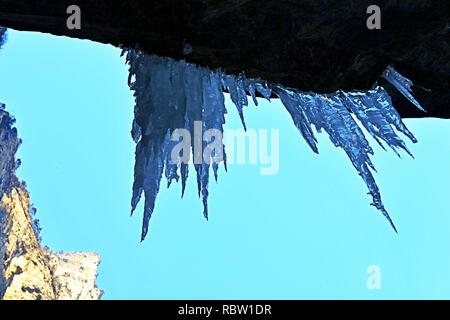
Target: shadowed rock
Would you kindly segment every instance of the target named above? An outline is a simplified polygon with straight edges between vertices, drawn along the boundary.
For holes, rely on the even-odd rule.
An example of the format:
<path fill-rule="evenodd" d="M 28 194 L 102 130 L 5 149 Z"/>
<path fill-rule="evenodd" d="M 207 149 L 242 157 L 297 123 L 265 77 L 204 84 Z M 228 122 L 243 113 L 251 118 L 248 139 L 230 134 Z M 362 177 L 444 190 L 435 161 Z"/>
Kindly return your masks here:
<path fill-rule="evenodd" d="M 449 21 L 450 3 L 445 0 L 407 0 L 403 1 L 387 0 L 376 1 L 381 9 L 381 30 L 368 30 L 366 26 L 366 9 L 374 1 L 348 0 L 329 0 L 267 1 L 245 0 L 238 1 L 222 0 L 160 0 L 156 1 L 140 0 L 123 1 L 111 0 L 86 1 L 82 0 L 75 2 L 81 9 L 81 30 L 69 30 L 66 26 L 67 8 L 74 1 L 64 0 L 55 1 L 1 0 L 0 5 L 0 24 L 18 30 L 36 31 L 96 41 L 123 47 L 133 47 L 137 45 L 146 52 L 188 61 L 212 68 L 219 67 L 234 75 L 244 70 L 248 77 L 257 77 L 301 90 L 325 93 L 337 90 L 369 89 L 387 65 L 393 64 L 397 70 L 415 83 L 415 96 L 428 112 L 424 114 L 416 110 L 405 100 L 383 83 L 393 98 L 393 102 L 402 117 L 437 117 L 450 118 L 448 86 L 450 71 Z"/>

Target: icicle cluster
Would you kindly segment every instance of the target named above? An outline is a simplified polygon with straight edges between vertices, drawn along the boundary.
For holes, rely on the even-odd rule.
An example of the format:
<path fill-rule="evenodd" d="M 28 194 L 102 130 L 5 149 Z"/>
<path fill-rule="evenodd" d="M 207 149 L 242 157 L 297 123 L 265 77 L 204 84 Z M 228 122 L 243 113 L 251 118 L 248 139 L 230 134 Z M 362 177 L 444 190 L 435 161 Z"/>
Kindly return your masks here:
<path fill-rule="evenodd" d="M 404 142 L 397 134 L 394 128 L 416 143 L 415 138 L 403 123 L 393 105 L 390 97 L 384 88 L 376 85 L 371 90 L 346 92 L 340 91 L 328 94 L 307 93 L 273 84 L 257 79 L 247 79 L 243 73 L 237 76 L 224 74 L 221 70 L 214 71 L 181 61 L 146 54 L 133 50 L 124 50 L 130 73 L 129 86 L 134 92 L 136 102 L 132 133 L 133 138 L 137 145 L 136 149 L 135 178 L 131 203 L 133 213 L 143 192 L 145 196 L 144 214 L 141 241 L 145 238 L 159 188 L 162 175 L 165 175 L 169 186 L 174 179 L 178 182 L 180 175 L 183 195 L 188 175 L 188 165 L 179 161 L 173 162 L 171 151 L 175 142 L 169 138 L 176 128 L 186 128 L 193 137 L 194 121 L 201 121 L 203 129 L 214 128 L 223 131 L 225 108 L 223 90 L 227 89 L 245 128 L 246 128 L 243 110 L 248 105 L 247 94 L 249 94 L 257 106 L 256 90 L 269 101 L 273 93 L 279 97 L 286 108 L 304 139 L 314 152 L 318 153 L 317 142 L 312 126 L 319 133 L 323 130 L 327 132 L 333 144 L 346 152 L 356 170 L 365 182 L 373 199 L 372 203 L 388 220 L 392 226 L 396 230 L 392 221 L 382 202 L 380 193 L 370 169 L 376 171 L 368 155 L 373 155 L 373 151 L 355 119 L 359 120 L 362 125 L 383 148 L 383 141 L 398 154 L 397 149 L 402 149 L 412 156 Z M 209 217 L 207 204 L 210 163 L 194 164 L 196 172 L 199 196 L 202 196 L 205 218 Z M 410 93 L 411 82 L 390 67 L 382 74 L 389 81 L 412 102 L 421 109 Z M 218 163 L 212 162 L 214 175 L 217 181 Z M 226 170 L 226 157 L 224 163 Z"/>
<path fill-rule="evenodd" d="M 388 66 L 384 72 L 383 71 L 382 77 L 386 79 L 389 82 L 403 95 L 412 103 L 422 111 L 426 112 L 412 95 L 411 93 L 412 91 L 411 86 L 413 85 L 412 81 L 411 81 L 400 74 L 391 66 Z"/>

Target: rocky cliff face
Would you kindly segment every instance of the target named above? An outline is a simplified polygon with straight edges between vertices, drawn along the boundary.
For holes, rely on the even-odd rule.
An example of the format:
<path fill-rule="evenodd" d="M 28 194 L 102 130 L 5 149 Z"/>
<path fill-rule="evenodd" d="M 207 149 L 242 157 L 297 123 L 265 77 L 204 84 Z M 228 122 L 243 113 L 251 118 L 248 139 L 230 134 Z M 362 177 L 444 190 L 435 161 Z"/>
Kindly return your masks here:
<path fill-rule="evenodd" d="M 30 213 L 30 204 L 29 195 L 24 185 L 20 183 L 14 173 L 17 166 L 15 155 L 20 142 L 18 138 L 16 129 L 12 127 L 13 121 L 2 105 L 0 111 L 0 218 L 0 298 L 7 300 L 75 299 L 99 299 L 103 293 L 95 284 L 100 257 L 95 253 L 55 253 L 42 247 L 37 236 Z"/>

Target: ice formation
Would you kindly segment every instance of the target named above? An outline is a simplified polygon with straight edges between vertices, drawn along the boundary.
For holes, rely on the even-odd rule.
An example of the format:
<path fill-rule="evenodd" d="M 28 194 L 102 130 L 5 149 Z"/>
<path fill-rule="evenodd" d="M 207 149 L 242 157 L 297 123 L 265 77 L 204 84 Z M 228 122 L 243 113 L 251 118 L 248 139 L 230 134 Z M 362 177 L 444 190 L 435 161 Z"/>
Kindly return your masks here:
<path fill-rule="evenodd" d="M 324 130 L 334 145 L 344 150 L 355 168 L 366 184 L 372 197 L 372 205 L 382 212 L 396 232 L 396 228 L 382 202 L 380 193 L 371 171 L 375 169 L 369 157 L 374 153 L 356 119 L 383 148 L 383 141 L 398 154 L 397 149 L 402 149 L 412 156 L 404 141 L 397 135 L 396 131 L 404 133 L 411 141 L 416 142 L 415 137 L 406 127 L 392 104 L 391 98 L 384 88 L 375 84 L 371 90 L 346 92 L 340 91 L 328 94 L 320 94 L 300 91 L 264 81 L 260 79 L 247 79 L 243 73 L 239 75 L 227 75 L 220 70 L 212 70 L 182 61 L 176 61 L 170 58 L 148 55 L 136 50 L 128 49 L 123 51 L 129 66 L 129 86 L 134 91 L 135 101 L 135 117 L 132 128 L 132 137 L 137 144 L 133 191 L 131 203 L 133 213 L 143 193 L 145 197 L 143 222 L 141 240 L 145 239 L 163 174 L 165 175 L 169 186 L 174 179 L 178 182 L 181 175 L 182 191 L 183 195 L 188 175 L 188 165 L 179 160 L 174 162 L 170 155 L 173 145 L 178 141 L 171 141 L 171 134 L 178 128 L 186 128 L 193 137 L 194 121 L 201 121 L 203 128 L 213 128 L 223 131 L 225 108 L 223 90 L 227 89 L 245 128 L 244 109 L 248 106 L 247 93 L 257 105 L 256 90 L 269 101 L 272 93 L 279 97 L 292 118 L 296 126 L 307 143 L 314 152 L 318 153 L 317 142 L 313 129 L 318 133 Z M 197 178 L 198 192 L 202 199 L 204 207 L 204 216 L 208 218 L 208 209 L 207 205 L 210 164 L 204 161 L 200 164 L 194 164 Z M 389 66 L 382 75 L 413 103 L 422 109 L 410 93 L 411 81 L 405 78 Z M 219 161 L 212 161 L 213 172 L 216 179 Z M 226 156 L 224 162 L 226 170 Z"/>
<path fill-rule="evenodd" d="M 412 81 L 411 81 L 400 74 L 391 66 L 388 66 L 384 72 L 383 71 L 382 77 L 386 79 L 389 82 L 402 94 L 412 103 L 416 106 L 422 111 L 426 112 L 412 95 L 411 93 L 412 91 L 411 86 L 413 85 Z"/>

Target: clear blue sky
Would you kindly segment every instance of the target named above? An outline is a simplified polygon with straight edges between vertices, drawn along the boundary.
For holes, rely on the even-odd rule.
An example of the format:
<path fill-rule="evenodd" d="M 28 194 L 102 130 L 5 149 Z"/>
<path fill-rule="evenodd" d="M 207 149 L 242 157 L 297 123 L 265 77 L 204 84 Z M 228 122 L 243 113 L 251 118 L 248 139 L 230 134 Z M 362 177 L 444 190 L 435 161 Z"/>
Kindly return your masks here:
<path fill-rule="evenodd" d="M 418 144 L 408 144 L 415 157 L 398 159 L 393 152 L 384 152 L 371 141 L 376 153 L 373 161 L 379 172 L 375 175 L 385 203 L 399 231 L 397 236 L 382 215 L 372 206 L 365 186 L 342 150 L 333 147 L 325 134 L 319 135 L 319 155 L 312 154 L 279 101 L 261 102 L 257 109 L 252 105 L 245 110 L 248 128 L 280 129 L 280 170 L 276 176 L 260 176 L 259 166 L 233 165 L 226 174 L 221 168 L 218 184 L 210 183 L 210 221 L 203 220 L 201 201 L 197 198 L 194 177 L 190 177 L 185 198 L 180 200 L 180 185 L 176 184 L 167 190 L 163 181 L 148 237 L 143 243 L 139 243 L 142 205 L 130 219 L 129 213 L 134 160 L 134 144 L 129 133 L 133 114 L 133 97 L 127 86 L 127 70 L 119 49 L 103 44 L 35 33 L 9 31 L 9 39 L 0 53 L 0 99 L 17 119 L 19 134 L 23 141 L 19 154 L 23 164 L 17 174 L 26 181 L 41 222 L 43 243 L 54 250 L 75 251 L 97 251 L 102 257 L 97 284 L 105 291 L 105 299 L 231 299 L 372 298 L 450 298 L 450 121 L 437 119 L 409 119 L 404 122 L 418 139 Z M 369 290 L 366 286 L 368 265 L 378 265 L 381 270 L 381 290 Z M 228 98 L 227 128 L 240 128 L 240 118 Z"/>

